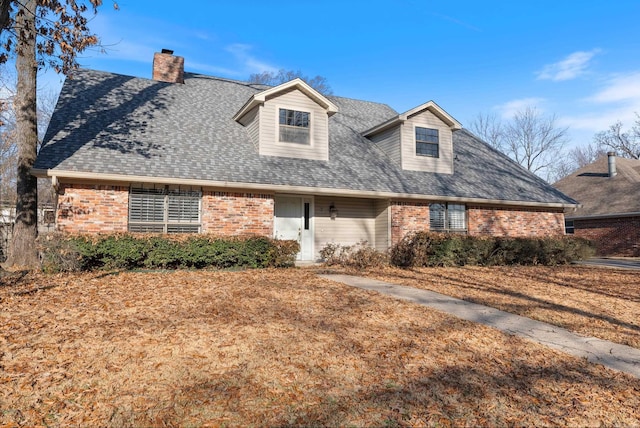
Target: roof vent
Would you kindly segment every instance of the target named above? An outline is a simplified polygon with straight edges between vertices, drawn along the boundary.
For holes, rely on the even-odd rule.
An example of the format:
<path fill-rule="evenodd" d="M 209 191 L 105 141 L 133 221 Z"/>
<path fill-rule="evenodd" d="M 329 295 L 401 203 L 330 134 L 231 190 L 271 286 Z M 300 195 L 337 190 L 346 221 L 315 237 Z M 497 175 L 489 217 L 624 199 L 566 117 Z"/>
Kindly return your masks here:
<path fill-rule="evenodd" d="M 159 81 L 171 83 L 184 83 L 184 58 L 179 56 L 173 56 L 173 50 L 166 49 L 162 49 L 162 51 L 154 54 L 153 65 L 153 79 Z"/>
<path fill-rule="evenodd" d="M 609 152 L 607 153 L 608 159 L 608 175 L 609 177 L 613 177 L 617 175 L 616 166 L 615 156 L 615 152 Z"/>

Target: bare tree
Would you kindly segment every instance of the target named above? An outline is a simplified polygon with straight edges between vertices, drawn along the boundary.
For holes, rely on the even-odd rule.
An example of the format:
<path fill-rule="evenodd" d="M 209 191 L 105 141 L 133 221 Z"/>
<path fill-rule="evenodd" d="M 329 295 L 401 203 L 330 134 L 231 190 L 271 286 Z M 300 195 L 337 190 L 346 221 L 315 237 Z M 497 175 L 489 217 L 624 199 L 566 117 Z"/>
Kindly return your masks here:
<path fill-rule="evenodd" d="M 300 70 L 296 71 L 280 69 L 277 73 L 271 72 L 265 72 L 253 74 L 250 75 L 248 81 L 249 83 L 275 86 L 287 82 L 296 78 L 300 78 L 317 91 L 325 95 L 332 95 L 332 91 L 325 77 L 317 76 L 310 78 L 302 74 Z"/>
<path fill-rule="evenodd" d="M 593 162 L 607 153 L 607 150 L 605 146 L 595 143 L 591 143 L 584 146 L 579 146 L 574 148 L 570 150 L 568 158 L 573 161 L 575 165 L 575 169 L 581 168 Z"/>
<path fill-rule="evenodd" d="M 559 157 L 551 172 L 552 172 L 549 182 L 554 182 L 571 174 L 578 169 L 592 163 L 601 157 L 606 155 L 607 151 L 606 147 L 593 143 L 575 147 L 571 149 L 563 155 Z"/>
<path fill-rule="evenodd" d="M 625 133 L 623 130 L 623 124 L 619 121 L 610 126 L 608 130 L 597 133 L 594 137 L 594 143 L 601 146 L 607 147 L 623 157 L 634 159 L 640 159 L 640 117 L 636 112 L 636 119 L 630 131 Z"/>
<path fill-rule="evenodd" d="M 469 126 L 470 130 L 489 144 L 496 149 L 502 151 L 504 142 L 504 126 L 496 114 L 487 114 L 479 113 Z"/>
<path fill-rule="evenodd" d="M 559 154 L 563 151 L 564 146 L 568 140 L 567 133 L 569 129 L 556 126 L 556 116 L 545 117 L 533 107 L 528 107 L 515 113 L 511 119 L 503 122 L 493 114 L 479 114 L 471 124 L 470 129 L 492 146 L 506 154 L 528 170 L 547 180 L 553 179 L 559 169 L 562 158 Z"/>
<path fill-rule="evenodd" d="M 95 14 L 103 0 L 14 0 L 7 6 L 9 23 L 3 27 L 0 40 L 0 63 L 6 62 L 10 55 L 15 55 L 17 83 L 14 101 L 16 128 L 17 155 L 16 200 L 16 215 L 11 246 L 6 264 L 12 266 L 34 267 L 38 265 L 38 256 L 35 244 L 37 233 L 37 179 L 29 173 L 35 160 L 38 145 L 37 84 L 37 72 L 40 67 L 48 66 L 67 75 L 77 67 L 76 55 L 85 49 L 98 44 L 98 38 L 88 30 L 87 11 L 91 8 Z"/>
<path fill-rule="evenodd" d="M 539 175 L 543 175 L 543 178 L 549 178 L 549 174 L 568 140 L 567 135 L 568 129 L 556 127 L 556 116 L 544 117 L 534 108 L 528 107 L 524 110 L 516 112 L 512 120 L 505 126 L 504 143 L 505 152 L 528 170 Z"/>
<path fill-rule="evenodd" d="M 16 92 L 16 75 L 0 64 L 0 206 L 14 205 L 16 194 L 17 162 L 18 153 L 16 127 L 16 115 L 14 109 L 14 99 Z M 38 146 L 39 151 L 46 129 L 51 118 L 57 99 L 57 94 L 50 90 L 38 90 L 37 94 Z M 41 193 L 40 190 L 49 187 L 42 181 L 49 181 L 45 179 L 39 179 L 39 197 Z M 46 199 L 51 202 L 51 195 L 46 194 Z"/>
<path fill-rule="evenodd" d="M 0 206 L 12 205 L 15 200 L 15 181 L 17 169 L 17 147 L 15 139 L 15 123 L 13 119 L 13 113 L 9 102 L 6 100 L 0 100 Z"/>

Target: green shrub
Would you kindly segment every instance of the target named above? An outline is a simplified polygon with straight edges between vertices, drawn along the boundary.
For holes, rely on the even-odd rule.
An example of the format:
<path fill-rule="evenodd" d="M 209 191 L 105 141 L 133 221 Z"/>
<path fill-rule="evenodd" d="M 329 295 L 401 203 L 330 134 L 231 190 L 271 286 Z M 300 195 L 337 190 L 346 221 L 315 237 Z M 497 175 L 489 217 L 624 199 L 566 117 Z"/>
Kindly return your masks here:
<path fill-rule="evenodd" d="M 146 240 L 143 244 L 145 257 L 141 260 L 136 260 L 137 263 L 141 262 L 147 268 L 152 268 L 173 269 L 181 267 L 190 267 L 188 252 L 188 248 L 185 248 L 184 243 L 175 241 L 158 236 L 154 236 Z"/>
<path fill-rule="evenodd" d="M 136 238 L 128 234 L 113 234 L 109 235 L 102 235 L 72 236 L 68 238 L 78 251 L 80 256 L 81 270 L 91 270 L 96 268 L 117 269 L 129 269 L 141 266 L 143 261 L 146 257 L 146 242 Z"/>
<path fill-rule="evenodd" d="M 477 237 L 465 235 L 463 239 L 463 250 L 461 254 L 463 257 L 459 260 L 461 261 L 460 265 L 486 265 L 489 258 L 494 248 L 494 239 L 489 237 Z"/>
<path fill-rule="evenodd" d="M 596 253 L 593 246 L 589 241 L 579 238 L 567 237 L 547 238 L 474 237 L 466 235 L 425 232 L 417 232 L 406 236 L 390 249 L 390 260 L 393 265 L 401 267 L 459 266 L 468 265 L 553 265 L 566 264 L 592 256 Z"/>
<path fill-rule="evenodd" d="M 221 269 L 237 267 L 246 268 L 281 267 L 293 266 L 300 245 L 295 241 L 280 241 L 258 236 L 222 238 L 205 235 L 162 235 L 140 234 L 120 234 L 81 236 L 67 236 L 57 234 L 42 240 L 41 248 L 44 268 L 48 271 L 69 271 L 73 270 L 149 268 L 153 269 L 198 268 L 212 267 Z"/>

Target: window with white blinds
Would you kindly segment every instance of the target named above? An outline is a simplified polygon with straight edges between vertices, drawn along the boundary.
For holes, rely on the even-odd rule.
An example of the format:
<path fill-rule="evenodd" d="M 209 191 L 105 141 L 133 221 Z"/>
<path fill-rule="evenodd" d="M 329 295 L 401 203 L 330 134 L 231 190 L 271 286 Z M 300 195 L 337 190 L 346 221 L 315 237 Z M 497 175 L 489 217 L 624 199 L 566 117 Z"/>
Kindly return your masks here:
<path fill-rule="evenodd" d="M 467 232 L 466 217 L 466 206 L 462 204 L 438 203 L 430 204 L 430 230 L 448 232 Z"/>
<path fill-rule="evenodd" d="M 202 191 L 190 188 L 146 187 L 131 187 L 129 198 L 129 218 L 128 227 L 130 232 L 179 233 L 200 233 L 201 221 L 200 212 Z"/>

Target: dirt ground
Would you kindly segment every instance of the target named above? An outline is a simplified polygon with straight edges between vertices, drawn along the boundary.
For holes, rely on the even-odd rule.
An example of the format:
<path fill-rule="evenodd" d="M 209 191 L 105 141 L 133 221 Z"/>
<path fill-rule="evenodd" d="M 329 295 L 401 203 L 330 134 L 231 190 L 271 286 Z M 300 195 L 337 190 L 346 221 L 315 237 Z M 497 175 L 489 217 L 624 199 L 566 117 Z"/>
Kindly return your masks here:
<path fill-rule="evenodd" d="M 556 425 L 589 426 L 599 425 L 640 426 L 640 380 L 479 325 L 457 319 L 420 306 L 321 279 L 308 269 L 236 271 L 232 272 L 201 271 L 100 273 L 49 276 L 35 275 L 2 277 L 0 288 L 0 425 L 203 426 L 289 426 L 300 425 L 365 426 Z M 639 331 L 632 314 L 638 314 L 638 293 L 630 286 L 623 291 L 602 284 L 616 284 L 628 277 L 614 270 L 599 274 L 596 290 L 587 281 L 571 287 L 561 285 L 582 279 L 580 269 L 465 269 L 386 272 L 387 276 L 424 283 L 449 281 L 460 288 L 479 289 L 486 278 L 493 278 L 489 288 L 530 277 L 564 288 L 567 298 L 559 312 L 582 313 L 595 296 L 611 299 L 607 317 L 584 317 L 585 322 L 614 324 L 609 329 L 629 339 Z M 518 294 L 545 301 L 549 296 L 521 285 Z"/>

